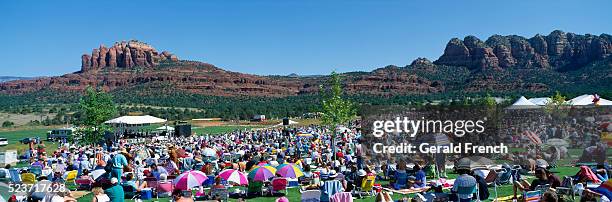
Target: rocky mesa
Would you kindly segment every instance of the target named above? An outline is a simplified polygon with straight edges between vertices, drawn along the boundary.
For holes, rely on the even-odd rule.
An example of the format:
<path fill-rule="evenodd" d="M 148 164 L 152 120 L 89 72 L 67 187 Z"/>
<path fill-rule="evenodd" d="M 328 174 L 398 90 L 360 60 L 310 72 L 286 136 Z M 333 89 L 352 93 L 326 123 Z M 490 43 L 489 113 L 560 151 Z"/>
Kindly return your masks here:
<path fill-rule="evenodd" d="M 175 62 L 179 60 L 177 56 L 167 51 L 159 53 L 155 48 L 148 44 L 135 40 L 131 40 L 129 41 L 125 41 L 117 42 L 112 46 L 108 48 L 101 44 L 99 48 L 93 49 L 92 54 L 83 54 L 81 58 L 81 72 L 95 71 L 101 69 L 111 69 L 116 68 L 129 69 L 137 66 L 142 67 L 152 67 L 158 65 L 160 61 L 173 61 Z"/>
<path fill-rule="evenodd" d="M 612 36 L 607 34 L 602 34 L 598 36 L 589 34 L 581 35 L 557 30 L 547 35 L 536 35 L 531 38 L 527 38 L 515 35 L 506 36 L 494 35 L 483 41 L 474 36 L 467 36 L 463 40 L 456 38 L 451 39 L 446 46 L 443 55 L 433 63 L 438 65 L 463 66 L 473 70 L 490 69 L 519 68 L 538 68 L 560 70 L 573 70 L 581 67 L 591 62 L 608 58 L 612 55 Z"/>

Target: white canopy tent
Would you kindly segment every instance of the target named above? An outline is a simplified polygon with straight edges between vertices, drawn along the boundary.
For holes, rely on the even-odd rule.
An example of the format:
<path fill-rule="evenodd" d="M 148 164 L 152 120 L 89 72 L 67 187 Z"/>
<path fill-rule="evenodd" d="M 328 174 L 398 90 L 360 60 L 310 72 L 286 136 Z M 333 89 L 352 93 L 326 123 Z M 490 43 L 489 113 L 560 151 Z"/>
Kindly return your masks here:
<path fill-rule="evenodd" d="M 579 96 L 567 101 L 567 103 L 573 106 L 580 106 L 591 105 L 595 105 L 595 103 L 593 101 L 595 97 L 594 95 L 585 94 L 580 96 Z M 600 98 L 596 105 L 612 105 L 612 101 L 601 98 Z"/>
<path fill-rule="evenodd" d="M 539 108 L 541 107 L 533 103 L 528 100 L 523 96 L 522 96 L 510 106 L 509 105 L 508 109 L 532 109 Z"/>
<path fill-rule="evenodd" d="M 152 124 L 159 123 L 163 123 L 167 121 L 166 119 L 163 119 L 148 115 L 143 115 L 145 116 L 123 116 L 113 119 L 109 120 L 103 123 L 110 124 L 115 124 L 134 125 Z"/>
<path fill-rule="evenodd" d="M 534 104 L 541 106 L 543 106 L 550 102 L 551 99 L 547 97 L 542 97 L 538 98 L 532 98 L 527 100 L 531 102 Z"/>

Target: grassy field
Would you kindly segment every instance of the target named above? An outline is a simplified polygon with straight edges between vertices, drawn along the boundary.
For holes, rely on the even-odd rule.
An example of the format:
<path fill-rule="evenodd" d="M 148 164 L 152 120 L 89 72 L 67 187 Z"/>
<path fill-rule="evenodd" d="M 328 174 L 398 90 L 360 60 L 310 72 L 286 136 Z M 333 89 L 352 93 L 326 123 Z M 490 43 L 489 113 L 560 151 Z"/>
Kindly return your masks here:
<path fill-rule="evenodd" d="M 0 151 L 13 150 L 17 150 L 20 154 L 29 147 L 28 145 L 20 143 L 20 140 L 30 137 L 39 137 L 43 140 L 46 140 L 46 132 L 54 128 L 60 128 L 59 126 L 57 127 L 34 127 L 22 128 L 7 130 L 0 131 L 0 137 L 7 138 L 9 145 L 4 146 L 0 146 Z M 45 142 L 48 152 L 52 152 L 56 149 L 57 145 L 56 143 L 49 142 Z"/>

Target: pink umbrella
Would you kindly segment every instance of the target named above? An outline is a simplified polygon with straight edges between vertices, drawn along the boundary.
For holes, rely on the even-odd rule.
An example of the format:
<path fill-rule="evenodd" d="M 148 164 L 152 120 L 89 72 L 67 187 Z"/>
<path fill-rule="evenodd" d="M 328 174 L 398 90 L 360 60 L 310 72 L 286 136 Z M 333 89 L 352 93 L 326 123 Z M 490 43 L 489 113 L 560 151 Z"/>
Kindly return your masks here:
<path fill-rule="evenodd" d="M 248 173 L 248 177 L 252 179 L 254 181 L 262 181 L 262 182 L 267 180 L 270 178 L 274 177 L 276 172 L 276 169 L 270 166 L 255 166 L 255 167 L 251 169 L 252 170 Z"/>
<path fill-rule="evenodd" d="M 237 170 L 231 169 L 227 169 L 220 172 L 219 177 L 229 182 L 233 182 L 240 185 L 246 185 L 248 184 L 248 180 L 246 175 L 243 173 Z"/>
<path fill-rule="evenodd" d="M 195 187 L 201 186 L 203 182 L 207 180 L 209 178 L 203 172 L 199 171 L 186 171 L 174 179 L 173 182 L 175 188 L 182 190 L 187 190 L 192 188 Z"/>

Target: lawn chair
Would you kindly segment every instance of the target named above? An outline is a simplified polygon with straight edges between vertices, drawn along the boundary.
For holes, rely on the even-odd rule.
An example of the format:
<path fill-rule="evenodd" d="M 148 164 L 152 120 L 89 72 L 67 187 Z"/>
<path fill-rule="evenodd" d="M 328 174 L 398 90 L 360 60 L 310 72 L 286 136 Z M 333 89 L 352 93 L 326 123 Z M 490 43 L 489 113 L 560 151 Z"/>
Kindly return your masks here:
<path fill-rule="evenodd" d="M 288 180 L 284 178 L 276 178 L 271 181 L 271 190 L 270 192 L 273 196 L 275 193 L 279 193 L 280 191 L 284 191 L 286 195 L 287 194 L 287 190 Z"/>
<path fill-rule="evenodd" d="M 542 192 L 538 190 L 534 191 L 528 191 L 523 193 L 523 200 L 521 201 L 528 202 L 538 202 L 540 199 L 542 195 Z"/>
<path fill-rule="evenodd" d="M 35 184 L 36 182 L 36 176 L 32 173 L 24 173 L 20 175 L 22 183 L 25 184 Z"/>
<path fill-rule="evenodd" d="M 513 169 L 509 168 L 504 168 L 504 171 L 497 173 L 496 185 L 512 184 L 514 179 L 513 178 Z"/>
<path fill-rule="evenodd" d="M 485 179 L 484 179 L 488 186 L 493 185 L 494 187 L 495 199 L 499 198 L 498 197 L 497 188 L 497 183 L 498 175 L 496 171 L 492 169 L 491 169 L 487 176 L 486 175 Z"/>
<path fill-rule="evenodd" d="M 456 192 L 457 190 L 457 194 L 466 195 L 474 195 L 472 194 L 477 193 L 477 189 L 478 185 L 477 184 L 473 186 L 458 186 Z"/>
<path fill-rule="evenodd" d="M 539 201 L 542 196 L 544 192 L 548 191 L 550 189 L 550 185 L 539 185 L 532 191 L 524 191 L 522 195 L 523 195 L 523 200 L 524 202 Z"/>
<path fill-rule="evenodd" d="M 140 198 L 140 194 L 136 189 L 136 188 L 130 185 L 126 184 L 122 184 L 121 186 L 122 186 L 124 193 L 125 198 L 128 199 L 132 199 L 132 200 Z"/>
<path fill-rule="evenodd" d="M 15 169 L 9 169 L 10 179 L 11 182 L 16 184 L 20 184 L 22 183 L 19 172 Z"/>
<path fill-rule="evenodd" d="M 201 184 L 205 187 L 212 187 L 213 183 L 214 185 L 215 180 L 215 176 L 206 176 L 208 177 L 207 180 L 206 180 Z"/>
<path fill-rule="evenodd" d="M 227 188 L 215 188 L 217 189 L 212 189 L 211 193 L 211 197 L 220 201 L 228 201 L 229 195 L 229 190 L 228 192 Z"/>
<path fill-rule="evenodd" d="M 329 199 L 335 194 L 343 191 L 343 187 L 341 182 L 337 180 L 332 180 L 328 181 L 325 181 L 321 187 L 320 188 L 321 192 L 321 196 L 320 198 L 322 202 L 326 202 L 331 200 Z"/>
<path fill-rule="evenodd" d="M 349 192 L 340 192 L 338 193 L 337 193 L 332 196 L 330 201 L 333 202 L 353 202 L 353 198 L 351 193 Z"/>
<path fill-rule="evenodd" d="M 397 173 L 397 177 L 396 181 L 393 185 L 393 188 L 397 190 L 402 189 L 407 187 L 408 177 L 407 173 L 403 172 L 405 173 Z"/>
<path fill-rule="evenodd" d="M 91 180 L 87 179 L 76 179 L 75 181 L 76 189 L 79 190 L 91 190 L 93 184 Z"/>
<path fill-rule="evenodd" d="M 72 170 L 74 171 L 70 171 L 65 174 L 65 179 L 64 177 L 65 183 L 74 183 L 75 179 L 76 180 L 78 173 L 78 171 L 76 170 Z"/>
<path fill-rule="evenodd" d="M 252 195 L 256 196 L 259 195 L 259 196 L 263 195 L 263 182 L 259 181 L 253 181 L 248 183 L 247 191 L 247 195 Z"/>
<path fill-rule="evenodd" d="M 42 167 L 37 165 L 34 165 L 30 167 L 29 172 L 30 172 L 36 175 L 37 177 L 42 175 Z"/>
<path fill-rule="evenodd" d="M 167 197 L 171 196 L 173 190 L 173 186 L 171 182 L 162 182 L 164 183 L 159 183 L 157 187 L 157 197 Z"/>
<path fill-rule="evenodd" d="M 361 186 L 356 189 L 360 198 L 362 197 L 361 194 L 363 192 L 367 192 L 369 197 L 374 195 L 373 187 L 374 187 L 375 180 L 375 176 L 367 176 L 362 182 Z"/>
<path fill-rule="evenodd" d="M 560 196 L 570 196 L 572 202 L 573 201 L 575 200 L 574 187 L 573 181 L 571 176 L 565 176 L 560 186 L 556 188 L 556 193 Z"/>
<path fill-rule="evenodd" d="M 301 191 L 300 189 L 301 195 L 301 202 L 320 202 L 321 192 L 320 190 L 313 190 Z"/>

